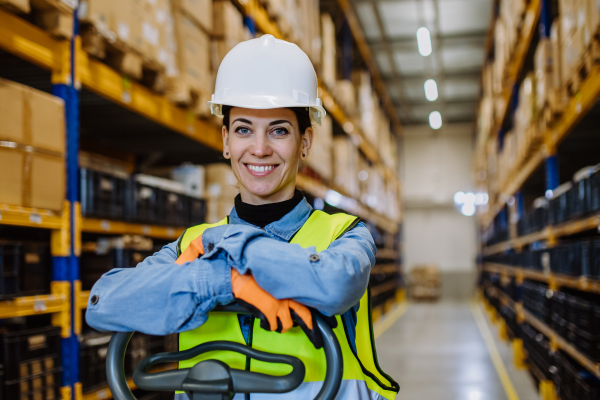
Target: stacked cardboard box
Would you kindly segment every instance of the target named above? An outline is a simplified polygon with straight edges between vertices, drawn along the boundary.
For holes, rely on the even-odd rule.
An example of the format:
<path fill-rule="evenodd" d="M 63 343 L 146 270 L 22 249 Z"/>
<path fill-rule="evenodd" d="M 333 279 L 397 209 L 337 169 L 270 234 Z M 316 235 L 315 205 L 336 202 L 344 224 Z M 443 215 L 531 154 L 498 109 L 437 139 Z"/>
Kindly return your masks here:
<path fill-rule="evenodd" d="M 358 174 L 357 168 L 359 156 L 357 148 L 346 136 L 336 136 L 333 140 L 334 162 L 334 184 L 347 194 L 355 198 L 359 198 L 360 192 L 357 178 Z"/>
<path fill-rule="evenodd" d="M 410 283 L 410 293 L 412 298 L 416 300 L 435 300 L 439 298 L 441 294 L 441 276 L 439 268 L 437 265 L 416 265 L 410 271 L 409 281 Z"/>
<path fill-rule="evenodd" d="M 214 30 L 213 34 L 215 38 L 212 43 L 212 67 L 214 71 L 218 70 L 219 65 L 227 53 L 240 42 L 248 39 L 248 32 L 243 23 L 243 16 L 230 0 L 222 0 L 213 2 Z"/>
<path fill-rule="evenodd" d="M 321 64 L 321 32 L 319 24 L 314 22 L 319 20 L 320 15 L 319 4 L 319 0 L 299 0 L 299 13 L 295 13 L 289 14 L 295 16 L 300 23 L 299 30 L 299 37 L 296 43 L 308 56 L 318 71 Z M 298 19 L 297 15 L 302 16 Z"/>
<path fill-rule="evenodd" d="M 333 143 L 332 122 L 331 117 L 327 116 L 321 120 L 321 125 L 314 125 L 313 143 L 312 143 L 309 155 L 305 163 L 322 178 L 327 182 L 331 182 L 333 179 L 333 171 L 332 148 Z"/>
<path fill-rule="evenodd" d="M 206 181 L 205 192 L 207 202 L 206 219 L 206 223 L 215 223 L 228 216 L 231 210 L 234 206 L 234 200 L 239 191 L 237 180 L 231 168 L 228 164 L 219 163 L 211 164 L 205 166 L 205 177 Z"/>
<path fill-rule="evenodd" d="M 550 91 L 554 88 L 552 76 L 555 67 L 552 49 L 552 43 L 550 38 L 540 38 L 539 42 L 534 55 L 534 62 L 535 84 L 536 88 L 535 92 L 536 102 L 536 107 L 538 111 L 544 110 L 549 103 Z"/>
<path fill-rule="evenodd" d="M 351 118 L 355 116 L 357 111 L 356 93 L 356 89 L 353 82 L 350 80 L 343 79 L 337 81 L 334 87 L 332 92 L 333 96 L 344 111 L 347 115 L 347 116 Z"/>
<path fill-rule="evenodd" d="M 206 0 L 198 1 L 182 1 L 172 3 L 172 10 L 174 22 L 172 36 L 169 41 L 176 47 L 176 69 L 169 79 L 169 86 L 168 97 L 172 102 L 184 104 L 198 104 L 200 95 L 206 97 L 206 93 L 212 93 L 214 86 L 210 66 L 210 39 L 209 34 L 212 29 L 212 19 L 206 17 L 206 13 L 212 14 L 212 3 L 205 4 Z"/>
<path fill-rule="evenodd" d="M 329 14 L 321 14 L 321 37 L 322 43 L 321 66 L 321 71 L 320 78 L 327 88 L 335 88 L 337 77 L 336 54 L 335 26 L 331 17 Z"/>
<path fill-rule="evenodd" d="M 535 80 L 534 73 L 530 72 L 524 79 L 520 85 L 518 103 L 514 117 L 514 132 L 517 150 L 517 157 L 514 161 L 517 165 L 520 164 L 530 150 L 532 145 L 538 138 L 536 120 L 537 122 L 538 112 L 536 105 L 535 90 Z"/>
<path fill-rule="evenodd" d="M 580 18 L 579 13 L 581 10 L 583 17 L 585 14 L 585 7 L 581 7 L 585 1 L 559 0 L 560 16 L 560 44 L 562 52 L 561 57 L 561 65 L 564 78 L 568 79 L 574 75 L 579 64 L 582 58 L 585 47 L 584 43 L 585 37 L 585 17 Z"/>
<path fill-rule="evenodd" d="M 0 78 L 0 118 L 4 127 L 0 131 L 0 194 L 0 204 L 5 204 L 61 211 L 66 194 L 65 189 L 66 172 L 65 161 L 65 133 L 64 102 L 55 96 Z"/>

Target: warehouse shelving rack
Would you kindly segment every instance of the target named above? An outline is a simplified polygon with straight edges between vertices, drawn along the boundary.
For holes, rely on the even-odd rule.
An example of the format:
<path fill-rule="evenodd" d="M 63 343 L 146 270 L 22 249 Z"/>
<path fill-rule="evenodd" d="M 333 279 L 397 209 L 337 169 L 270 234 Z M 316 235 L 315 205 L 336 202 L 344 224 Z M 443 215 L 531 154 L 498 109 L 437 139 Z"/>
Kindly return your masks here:
<path fill-rule="evenodd" d="M 593 361 L 554 331 L 554 330 L 524 309 L 522 302 L 516 302 L 502 292 L 493 287 L 486 290 L 489 295 L 498 298 L 501 304 L 508 307 L 515 312 L 519 323 L 526 322 L 542 333 L 549 339 L 551 348 L 555 351 L 560 349 L 569 355 L 590 372 L 600 379 L 600 364 Z M 494 320 L 499 317 L 494 316 Z"/>
<path fill-rule="evenodd" d="M 22 297 L 0 303 L 0 319 L 41 314 L 52 314 L 52 324 L 62 328 L 62 359 L 63 371 L 61 392 L 63 400 L 107 399 L 112 397 L 105 389 L 83 395 L 79 377 L 79 346 L 78 337 L 82 328 L 82 312 L 87 306 L 90 291 L 82 291 L 79 276 L 79 261 L 82 233 L 137 234 L 163 239 L 175 239 L 183 233 L 184 227 L 168 227 L 82 217 L 79 204 L 78 158 L 80 145 L 79 106 L 80 96 L 79 91 L 83 88 L 123 108 L 131 111 L 172 131 L 191 139 L 217 152 L 222 150 L 222 141 L 219 127 L 195 117 L 193 113 L 175 106 L 168 102 L 164 96 L 155 93 L 87 55 L 81 48 L 76 12 L 74 16 L 75 36 L 70 40 L 60 40 L 22 19 L 0 8 L 0 49 L 51 73 L 52 93 L 64 100 L 66 117 L 67 164 L 67 191 L 63 211 L 59 213 L 47 210 L 31 209 L 0 204 L 0 225 L 7 225 L 51 230 L 52 274 L 51 293 L 43 296 Z M 380 161 L 377 151 L 367 141 L 363 132 L 353 124 L 326 89 L 322 88 L 321 93 L 327 110 L 353 139 L 370 161 L 382 171 L 387 179 L 394 179 L 400 188 L 396 174 Z M 398 231 L 400 221 L 391 221 L 384 215 L 380 215 L 336 188 L 343 208 L 393 234 Z M 250 0 L 240 5 L 246 16 L 261 31 L 282 38 L 276 23 L 272 21 L 257 0 Z M 299 175 L 297 186 L 316 197 L 325 198 L 333 189 L 307 176 Z M 398 252 L 385 249 L 378 254 L 378 259 L 400 258 Z M 374 310 L 374 316 L 390 306 L 388 301 L 381 310 Z M 403 292 L 399 290 L 395 299 L 403 299 Z M 385 266 L 380 266 L 381 272 L 385 272 Z"/>

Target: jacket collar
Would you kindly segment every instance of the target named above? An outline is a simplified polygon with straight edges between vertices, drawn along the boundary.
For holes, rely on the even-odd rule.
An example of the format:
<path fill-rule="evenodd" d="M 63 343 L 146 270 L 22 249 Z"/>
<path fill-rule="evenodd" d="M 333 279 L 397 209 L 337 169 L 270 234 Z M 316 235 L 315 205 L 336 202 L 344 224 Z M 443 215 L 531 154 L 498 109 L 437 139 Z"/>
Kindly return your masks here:
<path fill-rule="evenodd" d="M 264 230 L 270 235 L 278 238 L 284 241 L 289 241 L 294 235 L 304 224 L 308 219 L 313 209 L 304 197 L 290 212 L 277 221 L 275 221 L 265 226 Z M 229 224 L 242 224 L 251 226 L 255 226 L 241 219 L 238 215 L 234 206 L 229 216 Z"/>

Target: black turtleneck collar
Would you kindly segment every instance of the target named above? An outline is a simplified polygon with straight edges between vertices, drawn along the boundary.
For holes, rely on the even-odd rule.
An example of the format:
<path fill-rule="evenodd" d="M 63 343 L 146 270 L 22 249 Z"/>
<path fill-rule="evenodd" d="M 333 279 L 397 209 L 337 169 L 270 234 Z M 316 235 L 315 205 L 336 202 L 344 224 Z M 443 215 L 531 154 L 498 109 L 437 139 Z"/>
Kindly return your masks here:
<path fill-rule="evenodd" d="M 291 199 L 280 202 L 260 205 L 253 205 L 242 202 L 240 193 L 235 197 L 235 208 L 239 218 L 253 225 L 263 228 L 267 225 L 280 219 L 291 211 L 301 202 L 304 197 L 302 193 L 296 189 L 294 195 Z"/>

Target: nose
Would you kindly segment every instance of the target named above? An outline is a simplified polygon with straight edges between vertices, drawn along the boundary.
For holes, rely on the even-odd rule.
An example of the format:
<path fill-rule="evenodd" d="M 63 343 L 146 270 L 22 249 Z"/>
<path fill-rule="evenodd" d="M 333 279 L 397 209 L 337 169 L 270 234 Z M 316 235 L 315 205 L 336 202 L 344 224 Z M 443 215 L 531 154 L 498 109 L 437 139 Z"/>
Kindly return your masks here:
<path fill-rule="evenodd" d="M 269 156 L 272 154 L 272 148 L 271 148 L 267 134 L 264 132 L 254 135 L 252 146 L 250 150 L 252 155 L 261 158 Z"/>

